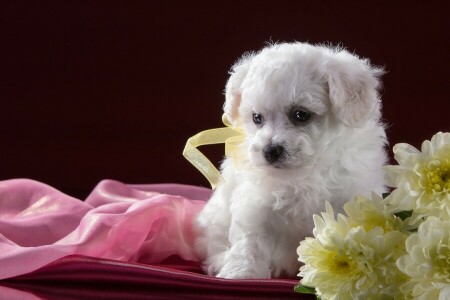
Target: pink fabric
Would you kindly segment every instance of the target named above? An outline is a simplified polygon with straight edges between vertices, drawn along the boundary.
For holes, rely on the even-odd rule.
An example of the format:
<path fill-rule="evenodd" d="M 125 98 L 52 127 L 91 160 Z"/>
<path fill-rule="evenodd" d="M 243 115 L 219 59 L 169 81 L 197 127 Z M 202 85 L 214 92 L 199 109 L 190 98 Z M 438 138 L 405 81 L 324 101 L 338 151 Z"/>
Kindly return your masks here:
<path fill-rule="evenodd" d="M 156 264 L 171 256 L 176 255 L 187 261 L 194 261 L 198 260 L 193 250 L 193 242 L 192 219 L 201 209 L 212 192 L 207 189 L 177 184 L 145 185 L 127 185 L 113 180 L 104 180 L 98 185 L 84 202 L 66 195 L 55 189 L 42 183 L 25 179 L 0 181 L 0 279 L 10 278 L 31 272 L 68 255 L 82 255 L 128 262 L 136 262 L 148 264 Z"/>

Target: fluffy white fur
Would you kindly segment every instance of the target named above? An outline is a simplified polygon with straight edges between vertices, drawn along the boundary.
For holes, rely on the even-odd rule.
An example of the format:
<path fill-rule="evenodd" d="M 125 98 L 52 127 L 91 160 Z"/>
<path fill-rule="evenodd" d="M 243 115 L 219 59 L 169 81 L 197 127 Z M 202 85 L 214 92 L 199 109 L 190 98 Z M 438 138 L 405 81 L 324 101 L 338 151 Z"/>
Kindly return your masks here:
<path fill-rule="evenodd" d="M 312 215 L 324 211 L 326 200 L 339 210 L 345 202 L 352 199 L 356 194 L 369 195 L 371 191 L 384 192 L 382 167 L 387 159 L 384 149 L 386 142 L 384 128 L 380 121 L 379 77 L 383 70 L 371 66 L 368 60 L 361 59 L 343 49 L 300 43 L 287 43 L 268 46 L 257 53 L 245 54 L 233 67 L 226 88 L 225 114 L 234 126 L 243 127 L 247 137 L 242 146 L 246 154 L 238 163 L 231 158 L 225 159 L 222 165 L 222 172 L 225 182 L 219 186 L 197 219 L 197 226 L 200 231 L 196 246 L 200 255 L 205 258 L 204 267 L 208 274 L 226 278 L 265 278 L 296 274 L 299 268 L 296 250 L 300 241 L 312 234 L 313 224 Z M 299 111 L 311 115 L 309 121 L 301 122 L 294 118 Z M 277 145 L 282 153 L 271 155 L 264 154 L 271 145 Z M 254 124 L 254 114 L 262 119 L 262 124 Z"/>

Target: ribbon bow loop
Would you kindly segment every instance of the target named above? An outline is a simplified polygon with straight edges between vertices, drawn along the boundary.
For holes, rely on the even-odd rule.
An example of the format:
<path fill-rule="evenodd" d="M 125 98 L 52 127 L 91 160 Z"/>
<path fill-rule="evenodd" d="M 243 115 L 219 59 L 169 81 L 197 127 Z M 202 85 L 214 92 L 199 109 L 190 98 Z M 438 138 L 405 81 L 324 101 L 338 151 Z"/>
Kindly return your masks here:
<path fill-rule="evenodd" d="M 238 158 L 238 153 L 239 145 L 244 141 L 245 137 L 243 131 L 239 128 L 233 128 L 230 123 L 223 114 L 222 120 L 226 127 L 211 129 L 203 131 L 189 138 L 183 151 L 183 156 L 207 178 L 213 189 L 215 189 L 224 179 L 217 169 L 206 156 L 197 149 L 199 146 L 225 143 L 225 155 L 228 157 Z"/>

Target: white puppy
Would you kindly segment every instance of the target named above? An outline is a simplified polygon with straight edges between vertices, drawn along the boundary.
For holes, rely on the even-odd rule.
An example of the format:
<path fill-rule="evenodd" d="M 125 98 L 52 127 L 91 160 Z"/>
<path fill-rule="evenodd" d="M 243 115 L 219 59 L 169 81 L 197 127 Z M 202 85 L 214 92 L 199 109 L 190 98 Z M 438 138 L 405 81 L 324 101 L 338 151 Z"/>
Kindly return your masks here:
<path fill-rule="evenodd" d="M 196 246 L 200 255 L 205 258 L 204 265 L 208 274 L 226 278 L 267 278 L 283 275 L 294 275 L 299 269 L 296 250 L 301 240 L 311 235 L 313 227 L 312 215 L 325 210 L 325 201 L 329 201 L 338 210 L 357 194 L 368 195 L 373 191 L 380 193 L 384 191 L 382 167 L 387 159 L 384 149 L 386 142 L 384 129 L 380 121 L 379 77 L 382 73 L 381 69 L 372 67 L 368 61 L 359 58 L 342 49 L 299 43 L 288 43 L 268 46 L 257 53 L 245 54 L 233 67 L 226 88 L 225 114 L 233 126 L 241 127 L 247 136 L 242 146 L 247 154 L 236 163 L 229 157 L 222 163 L 222 173 L 225 180 L 217 189 L 198 217 L 196 225 L 200 231 Z"/>

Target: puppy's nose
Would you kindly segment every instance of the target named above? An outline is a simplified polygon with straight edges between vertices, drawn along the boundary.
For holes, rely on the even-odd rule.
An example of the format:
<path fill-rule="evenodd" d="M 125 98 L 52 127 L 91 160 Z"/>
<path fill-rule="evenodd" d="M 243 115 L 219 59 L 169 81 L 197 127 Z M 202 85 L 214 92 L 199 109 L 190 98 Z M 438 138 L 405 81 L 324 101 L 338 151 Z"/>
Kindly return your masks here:
<path fill-rule="evenodd" d="M 284 148 L 283 146 L 275 144 L 273 144 L 266 146 L 263 150 L 264 156 L 266 160 L 270 163 L 274 163 L 278 161 L 283 154 L 285 149 Z"/>

